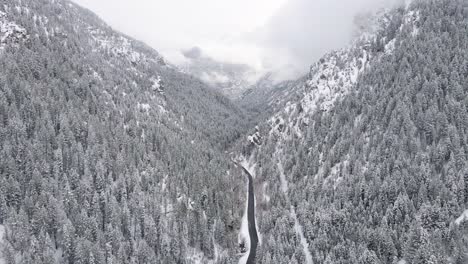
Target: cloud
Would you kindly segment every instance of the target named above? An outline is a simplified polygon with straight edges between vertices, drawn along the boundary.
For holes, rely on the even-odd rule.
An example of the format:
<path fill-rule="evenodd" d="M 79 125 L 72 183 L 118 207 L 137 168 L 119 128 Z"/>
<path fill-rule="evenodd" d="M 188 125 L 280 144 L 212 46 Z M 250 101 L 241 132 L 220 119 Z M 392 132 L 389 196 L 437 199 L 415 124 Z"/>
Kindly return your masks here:
<path fill-rule="evenodd" d="M 246 32 L 251 31 L 267 22 L 271 16 L 286 0 L 160 0 L 72 0 L 75 2 L 94 11 L 114 28 L 131 36 L 145 42 L 159 51 L 171 61 L 177 63 L 185 59 L 180 50 L 198 46 L 208 53 L 211 46 L 220 51 L 234 39 Z"/>
<path fill-rule="evenodd" d="M 398 0 L 197 0 L 75 0 L 74 1 L 91 9 L 116 29 L 145 42 L 160 52 L 170 61 L 177 64 L 186 62 L 188 57 L 207 56 L 223 62 L 247 64 L 260 72 L 274 71 L 280 73 L 282 79 L 291 78 L 307 71 L 308 67 L 328 51 L 340 48 L 347 44 L 353 31 L 353 20 L 356 14 L 390 4 Z"/>
<path fill-rule="evenodd" d="M 182 50 L 182 54 L 185 55 L 183 56 L 189 59 L 197 59 L 201 57 L 202 56 L 202 52 L 201 48 L 195 46 L 189 49 Z"/>
<path fill-rule="evenodd" d="M 265 66 L 281 69 L 289 69 L 292 75 L 307 70 L 309 66 L 329 51 L 341 48 L 348 44 L 355 29 L 353 21 L 356 15 L 365 12 L 372 12 L 378 9 L 395 4 L 399 0 L 291 0 L 262 27 L 246 36 L 247 40 L 257 43 L 265 52 L 262 59 Z"/>

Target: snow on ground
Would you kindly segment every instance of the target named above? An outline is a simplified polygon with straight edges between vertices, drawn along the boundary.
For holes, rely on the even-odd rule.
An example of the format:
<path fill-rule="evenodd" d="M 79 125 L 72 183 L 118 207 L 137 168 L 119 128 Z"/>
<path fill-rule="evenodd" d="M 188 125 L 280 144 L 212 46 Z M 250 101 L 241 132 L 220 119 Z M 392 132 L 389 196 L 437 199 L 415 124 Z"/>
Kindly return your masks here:
<path fill-rule="evenodd" d="M 260 139 L 261 139 L 260 135 L 258 131 L 257 131 L 252 135 L 248 136 L 247 139 L 250 143 L 257 145 L 260 145 Z"/>
<path fill-rule="evenodd" d="M 288 182 L 284 173 L 284 169 L 281 162 L 279 161 L 277 165 L 280 173 L 280 177 L 281 187 L 282 192 L 287 196 L 288 194 Z"/>
<path fill-rule="evenodd" d="M 163 107 L 165 106 L 159 105 L 158 106 L 159 110 L 162 114 L 166 114 L 168 111 Z"/>
<path fill-rule="evenodd" d="M 295 209 L 291 204 L 290 210 L 290 214 L 294 221 L 294 228 L 297 235 L 299 236 L 301 245 L 302 245 L 304 254 L 306 259 L 306 264 L 313 264 L 312 254 L 311 253 L 309 249 L 309 245 L 304 235 L 303 229 L 299 222 L 297 218 L 297 215 L 295 211 Z M 284 173 L 284 170 L 282 164 L 280 160 L 279 159 L 277 164 L 280 175 L 281 187 L 281 188 L 287 200 L 289 200 L 288 191 L 288 182 L 286 177 Z"/>
<path fill-rule="evenodd" d="M 3 257 L 3 241 L 5 233 L 5 227 L 2 225 L 0 225 L 0 264 L 5 264 L 5 261 Z"/>
<path fill-rule="evenodd" d="M 268 182 L 264 182 L 262 189 L 262 193 L 263 201 L 267 203 L 269 203 L 271 199 L 270 194 L 269 196 L 267 189 L 268 191 Z"/>
<path fill-rule="evenodd" d="M 120 36 L 119 37 L 115 36 L 108 37 L 102 30 L 89 27 L 88 30 L 90 31 L 91 35 L 94 40 L 98 45 L 99 49 L 104 51 L 109 52 L 115 56 L 119 56 L 128 58 L 132 62 L 138 62 L 142 59 L 142 54 L 135 51 L 132 47 L 132 42 L 128 39 L 124 37 Z M 94 50 L 97 52 L 100 50 Z"/>
<path fill-rule="evenodd" d="M 166 191 L 165 190 L 167 186 L 167 182 L 168 176 L 167 174 L 166 177 L 165 175 L 162 181 L 161 186 L 162 191 Z"/>
<path fill-rule="evenodd" d="M 396 39 L 391 40 L 389 43 L 388 42 L 385 46 L 385 53 L 388 54 L 392 54 L 395 49 Z"/>
<path fill-rule="evenodd" d="M 294 223 L 294 228 L 296 232 L 299 236 L 301 245 L 302 245 L 306 260 L 306 264 L 313 264 L 312 256 L 309 249 L 309 244 L 306 239 L 304 235 L 303 229 L 298 220 L 297 217 L 295 210 L 293 206 L 291 206 L 291 216 L 293 217 L 295 224 Z"/>
<path fill-rule="evenodd" d="M 458 225 L 462 224 L 463 222 L 468 221 L 468 210 L 464 211 L 460 216 L 460 217 L 455 220 L 455 223 Z"/>
<path fill-rule="evenodd" d="M 251 159 L 255 158 L 252 156 L 248 159 L 246 159 L 243 155 L 239 160 L 241 161 L 237 162 L 248 171 L 252 176 L 254 178 L 256 177 L 255 172 L 256 163 Z"/>
<path fill-rule="evenodd" d="M 138 103 L 137 106 L 137 108 L 141 110 L 146 112 L 146 114 L 149 114 L 149 109 L 150 111 L 151 107 L 149 104 L 143 103 Z"/>
<path fill-rule="evenodd" d="M 6 13 L 0 11 L 0 51 L 4 49 L 7 44 L 11 42 L 16 43 L 22 39 L 26 39 L 27 37 L 27 30 L 14 22 L 6 20 Z"/>
<path fill-rule="evenodd" d="M 272 117 L 269 121 L 272 128 L 270 133 L 277 131 L 283 134 L 302 137 L 304 128 L 303 124 L 310 125 L 310 118 L 315 112 L 320 111 L 326 112 L 331 110 L 337 102 L 352 91 L 356 84 L 360 75 L 368 68 L 369 62 L 373 59 L 372 54 L 361 47 L 370 45 L 376 38 L 379 31 L 390 23 L 388 16 L 388 10 L 382 10 L 373 19 L 373 26 L 365 31 L 346 48 L 332 52 L 326 55 L 314 65 L 311 68 L 308 79 L 304 84 L 302 98 L 299 102 L 295 100 L 287 103 L 284 109 Z M 386 54 L 392 53 L 395 48 L 396 41 L 389 38 L 386 42 Z M 407 11 L 408 20 L 415 25 L 414 21 L 419 19 L 416 11 L 412 13 Z"/>
<path fill-rule="evenodd" d="M 203 252 L 200 251 L 194 248 L 191 248 L 187 250 L 187 263 L 194 264 L 202 264 L 203 262 L 204 256 Z"/>
<path fill-rule="evenodd" d="M 162 87 L 161 83 L 162 81 L 160 76 L 156 76 L 158 77 L 153 77 L 149 80 L 153 83 L 151 88 L 152 88 L 153 91 L 157 91 L 158 92 L 163 93 Z"/>
<path fill-rule="evenodd" d="M 400 28 L 400 31 L 402 31 L 405 26 L 410 26 L 412 27 L 411 34 L 414 38 L 415 37 L 419 34 L 419 29 L 417 25 L 417 24 L 420 20 L 420 11 L 418 10 L 413 10 L 406 13 L 403 19 L 403 23 Z"/>
<path fill-rule="evenodd" d="M 239 260 L 238 264 L 246 264 L 247 260 L 250 253 L 250 236 L 248 228 L 248 220 L 247 216 L 248 208 L 248 182 L 247 180 L 246 193 L 246 199 L 245 210 L 242 219 L 241 226 L 238 237 L 239 244 L 242 240 L 245 244 L 245 247 L 247 250 L 242 256 Z M 237 157 L 238 164 L 245 168 L 252 176 L 255 179 L 255 171 L 256 163 L 252 161 L 253 157 L 252 155 L 248 160 L 243 156 Z M 255 221 L 258 239 L 258 244 L 262 244 L 262 239 L 259 231 L 258 222 L 255 214 Z M 257 209 L 256 194 L 254 200 L 255 211 L 257 214 Z"/>
<path fill-rule="evenodd" d="M 219 262 L 221 256 L 227 256 L 227 251 L 225 250 L 221 250 L 222 248 L 218 245 L 215 243 L 213 244 L 214 248 L 214 259 L 207 259 L 204 254 L 204 253 L 197 249 L 193 248 L 189 248 L 187 251 L 186 263 L 189 264 L 214 264 Z"/>
<path fill-rule="evenodd" d="M 238 244 L 244 243 L 244 245 L 247 250 L 239 260 L 239 264 L 245 264 L 247 261 L 248 257 L 250 253 L 250 245 L 251 241 L 250 240 L 250 236 L 248 228 L 248 220 L 247 216 L 248 208 L 248 187 L 247 185 L 246 192 L 246 197 L 244 214 L 243 215 L 238 237 Z M 245 162 L 245 157 L 244 160 Z"/>
<path fill-rule="evenodd" d="M 321 64 L 317 64 L 315 73 L 307 84 L 312 90 L 312 92 L 308 92 L 304 98 L 302 105 L 304 109 L 304 112 L 309 113 L 318 110 L 322 110 L 326 111 L 330 110 L 337 100 L 347 94 L 354 85 L 356 84 L 358 76 L 366 67 L 369 57 L 367 51 L 363 50 L 360 58 L 352 58 L 354 55 L 351 49 L 337 52 L 329 55 L 325 62 Z M 341 64 L 342 61 L 347 62 L 342 69 Z"/>

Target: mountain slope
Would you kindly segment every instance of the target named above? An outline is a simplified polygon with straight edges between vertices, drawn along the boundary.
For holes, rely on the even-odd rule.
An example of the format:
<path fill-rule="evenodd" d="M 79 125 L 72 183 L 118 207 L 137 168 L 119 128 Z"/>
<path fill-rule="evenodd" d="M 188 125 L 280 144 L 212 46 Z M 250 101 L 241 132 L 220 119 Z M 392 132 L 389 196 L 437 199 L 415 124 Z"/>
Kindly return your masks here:
<path fill-rule="evenodd" d="M 246 130 L 246 119 L 242 111 L 219 93 L 197 79 L 179 72 L 155 51 L 143 44 L 113 30 L 93 14 L 68 1 L 46 0 L 4 1 L 0 8 L 0 34 L 1 40 L 0 67 L 0 224 L 6 228 L 3 257 L 7 263 L 180 263 L 196 255 L 204 262 L 224 261 L 234 255 L 236 219 L 240 217 L 239 196 L 229 191 L 239 185 L 238 180 L 227 173 L 233 169 L 224 150 Z"/>
<path fill-rule="evenodd" d="M 457 225 L 455 221 L 467 208 L 468 164 L 468 102 L 467 69 L 468 53 L 468 7 L 465 1 L 432 0 L 428 1 L 416 1 L 405 9 L 401 8 L 381 15 L 382 28 L 375 35 L 369 34 L 349 48 L 326 56 L 312 68 L 307 80 L 296 86 L 298 99 L 291 98 L 282 109 L 266 122 L 262 124 L 242 147 L 242 154 L 256 164 L 257 215 L 263 242 L 257 254 L 260 263 L 306 263 L 306 256 L 309 251 L 315 263 L 465 263 L 467 259 L 466 237 L 468 233 L 466 224 Z M 298 223 L 302 230 L 294 228 Z M 306 240 L 306 245 L 301 239 L 302 235 Z"/>

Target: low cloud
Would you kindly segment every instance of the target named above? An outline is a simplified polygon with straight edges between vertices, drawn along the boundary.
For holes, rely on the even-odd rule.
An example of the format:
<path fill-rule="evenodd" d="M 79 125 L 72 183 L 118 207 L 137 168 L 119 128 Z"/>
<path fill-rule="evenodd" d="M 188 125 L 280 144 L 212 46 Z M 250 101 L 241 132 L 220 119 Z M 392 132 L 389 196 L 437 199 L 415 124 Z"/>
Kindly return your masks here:
<path fill-rule="evenodd" d="M 308 67 L 329 51 L 341 48 L 349 43 L 355 30 L 353 21 L 358 14 L 369 12 L 374 12 L 378 9 L 394 5 L 402 1 L 396 0 L 291 0 L 264 26 L 246 35 L 245 41 L 254 43 L 262 49 L 261 59 L 265 70 L 282 72 L 282 78 L 292 78 L 307 71 Z"/>
<path fill-rule="evenodd" d="M 216 60 L 229 63 L 248 64 L 260 73 L 275 72 L 279 79 L 293 78 L 308 71 L 308 67 L 327 52 L 345 46 L 351 38 L 353 30 L 353 19 L 357 14 L 393 4 L 401 0 L 205 0 L 201 1 L 183 0 L 166 1 L 165 0 L 72 0 L 94 11 L 113 27 L 125 33 L 145 42 L 160 52 L 171 62 L 177 64 L 187 63 L 188 60 L 202 56 L 210 57 Z"/>
<path fill-rule="evenodd" d="M 189 49 L 182 50 L 182 54 L 183 54 L 185 58 L 190 59 L 197 59 L 201 57 L 202 56 L 202 52 L 201 48 L 195 46 Z"/>

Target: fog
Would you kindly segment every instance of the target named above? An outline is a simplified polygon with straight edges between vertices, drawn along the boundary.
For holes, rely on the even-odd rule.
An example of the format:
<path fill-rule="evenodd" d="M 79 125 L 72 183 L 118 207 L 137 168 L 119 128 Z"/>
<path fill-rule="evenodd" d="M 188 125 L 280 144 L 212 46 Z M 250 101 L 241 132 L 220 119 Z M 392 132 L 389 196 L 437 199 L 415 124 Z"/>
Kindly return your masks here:
<path fill-rule="evenodd" d="M 197 0 L 74 0 L 79 4 L 94 11 L 114 28 L 145 42 L 160 52 L 172 63 L 179 64 L 187 60 L 187 56 L 199 56 L 202 49 L 203 54 L 224 62 L 248 64 L 260 72 L 273 71 L 281 73 L 281 78 L 292 78 L 307 71 L 310 65 L 327 52 L 344 46 L 350 41 L 353 31 L 353 18 L 358 14 L 393 4 L 399 0 Z M 194 53 L 183 56 L 183 51 L 189 50 Z"/>
<path fill-rule="evenodd" d="M 355 27 L 353 22 L 356 15 L 369 12 L 374 12 L 381 8 L 388 7 L 397 3 L 397 1 L 387 0 L 291 0 L 280 11 L 274 15 L 266 25 L 249 35 L 250 40 L 256 43 L 266 51 L 262 60 L 266 68 L 289 69 L 291 75 L 308 68 L 314 62 L 329 51 L 341 48 L 347 45 L 350 41 L 355 31 Z"/>

